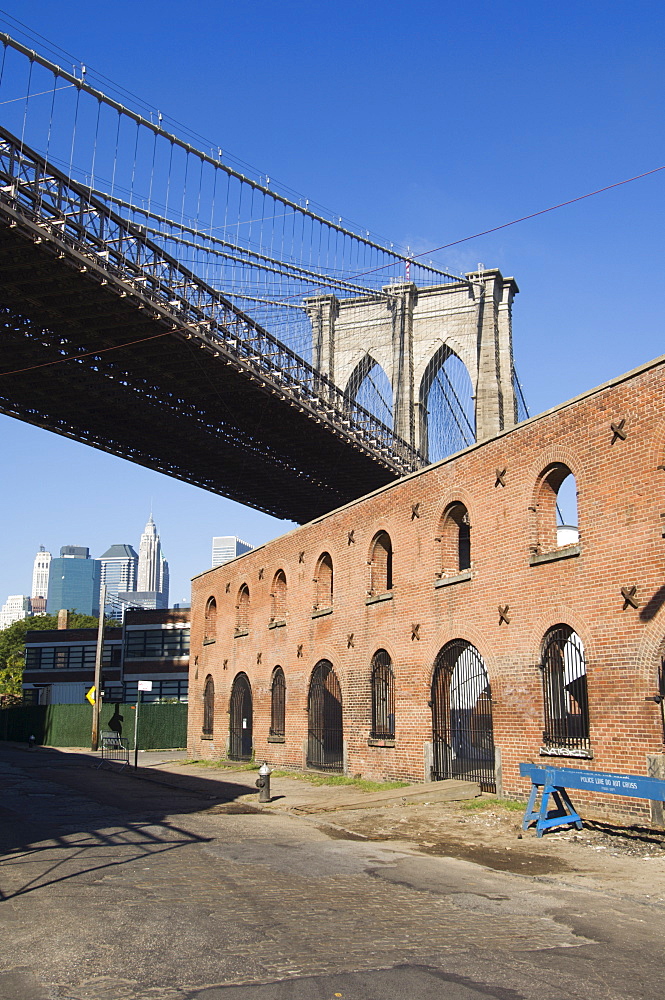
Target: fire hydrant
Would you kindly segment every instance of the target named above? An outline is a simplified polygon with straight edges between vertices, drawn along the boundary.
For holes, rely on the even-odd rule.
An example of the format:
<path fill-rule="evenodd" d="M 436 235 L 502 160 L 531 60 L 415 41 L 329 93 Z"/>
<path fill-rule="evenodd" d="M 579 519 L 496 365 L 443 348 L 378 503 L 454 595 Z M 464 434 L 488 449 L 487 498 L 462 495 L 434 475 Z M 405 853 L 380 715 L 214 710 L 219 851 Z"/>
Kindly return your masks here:
<path fill-rule="evenodd" d="M 271 770 L 266 762 L 264 762 L 258 772 L 259 776 L 256 781 L 256 786 L 259 790 L 259 803 L 271 802 L 270 780 Z"/>
<path fill-rule="evenodd" d="M 33 749 L 35 747 L 36 743 L 36 737 L 33 735 L 31 735 L 28 740 L 28 745 L 29 749 Z"/>

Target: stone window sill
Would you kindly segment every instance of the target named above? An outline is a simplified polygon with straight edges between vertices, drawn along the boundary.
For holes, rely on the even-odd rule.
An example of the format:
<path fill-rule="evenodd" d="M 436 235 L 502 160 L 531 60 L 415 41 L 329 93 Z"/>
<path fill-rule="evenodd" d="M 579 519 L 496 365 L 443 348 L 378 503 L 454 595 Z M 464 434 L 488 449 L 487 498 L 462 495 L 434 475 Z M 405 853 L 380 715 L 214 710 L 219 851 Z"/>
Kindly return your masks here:
<path fill-rule="evenodd" d="M 237 638 L 246 636 L 249 634 L 249 630 L 235 630 L 234 634 L 234 638 Z"/>
<path fill-rule="evenodd" d="M 330 607 L 325 608 L 317 609 L 312 612 L 312 618 L 318 618 L 327 615 L 332 614 L 334 608 Z"/>
<path fill-rule="evenodd" d="M 280 619 L 278 620 L 272 620 L 268 625 L 268 629 L 273 629 L 283 627 L 287 624 L 285 619 Z"/>
<path fill-rule="evenodd" d="M 267 742 L 275 744 L 280 743 L 282 744 L 285 743 L 285 737 L 276 735 L 267 735 Z"/>
<path fill-rule="evenodd" d="M 581 553 L 581 547 L 578 543 L 547 552 L 532 554 L 530 557 L 530 565 L 532 566 L 566 559 L 579 556 Z"/>
<path fill-rule="evenodd" d="M 540 757 L 555 757 L 561 759 L 573 759 L 588 760 L 593 759 L 593 751 L 590 749 L 581 749 L 550 747 L 541 746 L 539 752 Z"/>
<path fill-rule="evenodd" d="M 208 645 L 213 644 L 217 641 L 216 640 L 215 638 L 204 638 L 203 643 L 203 645 Z"/>
<path fill-rule="evenodd" d="M 213 738 L 213 734 L 206 733 L 202 733 L 201 735 L 201 739 L 204 740 L 212 740 Z"/>
<path fill-rule="evenodd" d="M 368 746 L 381 747 L 395 747 L 395 738 L 373 738 L 369 737 L 367 742 Z"/>
<path fill-rule="evenodd" d="M 443 577 L 435 581 L 434 586 L 436 589 L 449 586 L 468 581 L 472 579 L 472 574 L 471 570 L 466 570 L 454 575 Z"/>
<path fill-rule="evenodd" d="M 393 600 L 393 594 L 390 590 L 389 592 L 382 593 L 377 595 L 368 597 L 365 602 L 366 605 L 371 605 L 383 602 Z"/>

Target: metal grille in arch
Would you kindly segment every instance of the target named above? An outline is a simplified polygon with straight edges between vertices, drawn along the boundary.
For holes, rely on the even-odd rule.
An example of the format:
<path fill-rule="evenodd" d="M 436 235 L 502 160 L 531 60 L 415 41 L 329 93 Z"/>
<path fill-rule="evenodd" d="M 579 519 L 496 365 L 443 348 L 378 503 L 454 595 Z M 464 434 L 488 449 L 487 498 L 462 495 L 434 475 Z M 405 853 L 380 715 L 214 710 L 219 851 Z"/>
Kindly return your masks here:
<path fill-rule="evenodd" d="M 484 791 L 496 791 L 491 693 L 488 675 L 482 657 L 476 648 L 468 642 L 457 639 L 447 644 L 437 655 L 432 684 L 431 700 L 433 731 L 433 757 L 432 780 L 455 778 L 478 782 Z"/>
<path fill-rule="evenodd" d="M 324 659 L 315 666 L 310 683 L 308 706 L 308 740 L 307 765 L 322 770 L 343 771 L 343 732 L 341 688 L 331 663 Z"/>
<path fill-rule="evenodd" d="M 230 702 L 230 731 L 229 758 L 237 760 L 247 760 L 251 758 L 252 752 L 252 730 L 253 726 L 252 707 L 252 694 L 249 680 L 246 674 L 240 673 L 234 679 Z"/>

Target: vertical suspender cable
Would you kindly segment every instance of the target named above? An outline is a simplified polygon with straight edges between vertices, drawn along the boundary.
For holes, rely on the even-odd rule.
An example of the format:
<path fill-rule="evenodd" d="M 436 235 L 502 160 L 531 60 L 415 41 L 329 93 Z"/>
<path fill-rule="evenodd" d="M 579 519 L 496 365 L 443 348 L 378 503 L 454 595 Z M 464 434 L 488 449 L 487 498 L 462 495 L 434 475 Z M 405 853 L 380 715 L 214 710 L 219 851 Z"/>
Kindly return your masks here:
<path fill-rule="evenodd" d="M 2 61 L 0 65 L 0 87 L 1 89 L 4 83 L 4 71 L 7 52 L 8 47 L 6 42 L 3 42 L 3 50 Z"/>
<path fill-rule="evenodd" d="M 156 156 L 157 132 L 153 132 L 153 147 L 152 156 L 150 177 L 148 195 L 148 211 L 151 212 L 153 186 L 154 180 L 154 175 Z M 158 114 L 158 124 L 161 125 L 162 116 L 160 111 Z"/>
<path fill-rule="evenodd" d="M 181 204 L 181 225 L 184 227 L 186 198 L 187 190 L 187 183 L 189 163 L 189 152 L 186 150 L 185 157 L 185 169 L 183 181 L 183 186 Z"/>
<path fill-rule="evenodd" d="M 68 175 L 71 179 L 72 176 L 75 144 L 78 120 L 78 116 L 81 88 L 77 86 L 76 95 L 74 121 L 72 131 L 72 138 L 70 152 L 70 158 Z"/>
<path fill-rule="evenodd" d="M 94 176 L 95 178 L 96 157 L 100 117 L 102 105 L 100 100 L 98 98 L 96 125 L 95 130 L 91 165 L 90 188 L 94 189 L 95 185 Z"/>
<path fill-rule="evenodd" d="M 121 117 L 120 111 L 117 112 L 117 124 L 114 151 L 111 182 L 111 189 L 110 196 L 112 200 L 114 196 L 117 165 L 120 127 Z"/>
<path fill-rule="evenodd" d="M 136 133 L 132 168 L 130 185 L 129 200 L 130 205 L 133 205 L 134 186 L 138 153 L 138 149 L 140 129 L 140 123 L 136 122 Z"/>
<path fill-rule="evenodd" d="M 29 103 L 33 67 L 34 63 L 32 58 L 29 59 L 29 69 L 27 89 L 24 110 L 22 130 L 20 146 L 20 153 L 22 156 L 26 129 Z"/>
<path fill-rule="evenodd" d="M 216 197 L 218 174 L 218 169 L 213 167 L 213 184 L 211 200 L 210 220 L 208 229 L 211 239 L 213 234 Z M 206 254 L 205 277 L 206 284 L 210 284 L 210 269 L 214 263 L 214 259 L 212 253 Z M 219 288 L 219 282 L 212 281 L 214 286 Z"/>
<path fill-rule="evenodd" d="M 45 153 L 45 160 L 48 162 L 53 121 L 56 91 L 58 78 L 56 74 L 53 74 L 53 90 L 51 98 L 51 103 Z M 45 190 L 45 181 L 40 187 L 38 208 L 38 212 L 41 212 Z"/>
<path fill-rule="evenodd" d="M 169 205 L 170 189 L 172 165 L 174 144 L 172 140 L 170 143 L 169 160 L 166 189 L 164 214 L 167 219 L 169 215 Z"/>

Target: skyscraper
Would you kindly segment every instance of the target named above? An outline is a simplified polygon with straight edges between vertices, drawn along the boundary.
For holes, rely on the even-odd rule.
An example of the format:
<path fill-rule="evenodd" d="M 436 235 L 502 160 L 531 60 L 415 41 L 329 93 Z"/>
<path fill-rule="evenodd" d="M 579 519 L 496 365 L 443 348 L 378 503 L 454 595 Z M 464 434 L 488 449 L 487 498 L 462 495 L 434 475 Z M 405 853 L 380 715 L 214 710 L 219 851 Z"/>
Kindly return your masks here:
<path fill-rule="evenodd" d="M 215 536 L 212 540 L 212 568 L 216 567 L 228 562 L 246 552 L 251 551 L 254 547 L 234 536 Z"/>
<path fill-rule="evenodd" d="M 160 590 L 161 560 L 161 548 L 160 539 L 151 513 L 140 540 L 138 563 L 138 580 L 136 590 L 143 592 L 155 592 Z"/>
<path fill-rule="evenodd" d="M 106 614 L 113 615 L 118 613 L 118 595 L 122 592 L 135 592 L 137 583 L 138 555 L 131 545 L 123 544 L 114 544 L 100 557 L 101 569 L 101 584 L 105 584 L 107 588 L 106 605 Z"/>
<path fill-rule="evenodd" d="M 47 605 L 49 613 L 55 614 L 62 609 L 95 616 L 99 616 L 101 564 L 99 560 L 91 559 L 88 548 L 76 546 L 63 546 L 60 551 L 60 558 L 51 559 Z"/>
<path fill-rule="evenodd" d="M 158 607 L 168 607 L 169 574 L 168 564 L 162 552 L 160 538 L 151 514 L 140 540 L 136 591 L 146 599 L 146 595 L 155 594 L 155 603 L 147 606 Z"/>
<path fill-rule="evenodd" d="M 33 571 L 31 596 L 34 598 L 39 597 L 46 598 L 48 593 L 48 587 L 50 566 L 52 557 L 50 552 L 46 551 L 42 544 L 34 560 Z"/>

